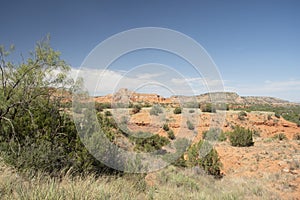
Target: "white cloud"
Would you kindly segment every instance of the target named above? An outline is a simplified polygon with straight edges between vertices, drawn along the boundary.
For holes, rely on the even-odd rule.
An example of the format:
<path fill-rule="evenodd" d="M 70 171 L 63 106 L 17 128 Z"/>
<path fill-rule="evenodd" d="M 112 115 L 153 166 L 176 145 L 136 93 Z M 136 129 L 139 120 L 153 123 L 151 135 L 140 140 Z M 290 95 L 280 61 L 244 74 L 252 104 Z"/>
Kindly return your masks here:
<path fill-rule="evenodd" d="M 87 69 L 78 70 L 73 68 L 71 72 L 73 78 L 77 76 L 83 77 L 86 87 L 90 93 L 90 95 L 106 95 L 115 92 L 121 88 L 127 88 L 134 91 L 149 93 L 156 93 L 166 97 L 172 95 L 195 95 L 204 93 L 209 91 L 206 82 L 210 88 L 210 92 L 217 91 L 222 91 L 224 83 L 225 91 L 232 91 L 244 96 L 271 96 L 298 102 L 300 101 L 300 80 L 291 79 L 284 81 L 273 81 L 269 80 L 259 83 L 255 82 L 250 84 L 242 84 L 237 82 L 226 80 L 225 81 L 219 80 L 206 80 L 200 77 L 190 77 L 184 78 L 183 76 L 179 76 L 174 73 L 158 72 L 149 73 L 149 71 L 142 70 L 131 73 L 122 71 Z"/>
<path fill-rule="evenodd" d="M 253 96 L 269 96 L 276 97 L 296 102 L 300 102 L 300 80 L 290 79 L 292 80 L 280 81 L 273 81 L 267 80 L 261 83 L 246 84 L 232 83 L 230 85 L 226 85 L 226 90 L 234 91 L 242 95 Z"/>

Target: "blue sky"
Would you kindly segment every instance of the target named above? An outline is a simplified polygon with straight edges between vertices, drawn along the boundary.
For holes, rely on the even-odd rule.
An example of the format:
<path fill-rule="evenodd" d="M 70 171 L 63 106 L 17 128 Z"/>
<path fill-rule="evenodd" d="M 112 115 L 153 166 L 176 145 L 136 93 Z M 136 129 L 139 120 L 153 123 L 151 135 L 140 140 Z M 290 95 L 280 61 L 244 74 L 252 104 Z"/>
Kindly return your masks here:
<path fill-rule="evenodd" d="M 273 96 L 293 101 L 300 102 L 300 1 L 281 0 L 263 1 L 180 1 L 176 0 L 162 1 L 153 0 L 149 1 L 142 0 L 108 1 L 29 1 L 1 0 L 1 13 L 0 44 L 8 45 L 15 44 L 16 48 L 14 58 L 18 57 L 21 51 L 26 57 L 26 52 L 33 49 L 34 43 L 50 32 L 51 36 L 52 47 L 62 52 L 62 56 L 73 68 L 78 68 L 92 49 L 102 41 L 115 34 L 129 29 L 143 27 L 162 27 L 172 29 L 183 33 L 191 37 L 203 46 L 215 62 L 223 78 L 226 90 L 237 92 L 241 95 L 262 96 Z M 143 56 L 137 54 L 135 59 L 129 55 L 127 59 L 117 61 L 112 70 L 151 61 L 162 62 L 155 53 L 144 52 Z M 171 56 L 164 55 L 165 61 L 180 71 L 180 64 L 184 67 L 184 62 L 172 62 Z M 193 74 L 187 72 L 186 76 L 194 80 Z"/>

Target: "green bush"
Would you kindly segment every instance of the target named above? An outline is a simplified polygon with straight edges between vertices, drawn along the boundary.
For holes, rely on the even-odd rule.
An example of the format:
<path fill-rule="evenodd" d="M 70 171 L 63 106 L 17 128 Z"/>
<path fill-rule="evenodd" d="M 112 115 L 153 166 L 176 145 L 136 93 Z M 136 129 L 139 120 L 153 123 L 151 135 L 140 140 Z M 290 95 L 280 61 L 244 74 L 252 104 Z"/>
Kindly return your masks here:
<path fill-rule="evenodd" d="M 189 113 L 195 113 L 195 110 L 189 110 Z"/>
<path fill-rule="evenodd" d="M 173 130 L 171 130 L 171 129 L 167 131 L 168 137 L 169 139 L 174 140 L 175 138 L 175 136 Z"/>
<path fill-rule="evenodd" d="M 175 114 L 181 114 L 182 110 L 181 107 L 176 107 L 173 112 Z"/>
<path fill-rule="evenodd" d="M 169 131 L 169 127 L 168 124 L 164 124 L 163 127 L 164 132 L 165 131 Z"/>
<path fill-rule="evenodd" d="M 240 113 L 239 111 L 238 118 L 240 120 L 245 120 L 245 117 L 247 117 L 247 113 L 245 111 L 241 111 Z"/>
<path fill-rule="evenodd" d="M 136 137 L 133 135 L 130 136 L 129 139 L 134 142 L 135 145 L 134 150 L 138 151 L 139 152 L 152 152 L 156 150 L 160 150 L 162 147 L 170 143 L 170 141 L 165 137 L 160 136 L 156 134 L 154 134 L 147 132 L 141 132 L 141 131 L 135 134 L 139 135 Z"/>
<path fill-rule="evenodd" d="M 161 107 L 162 106 L 160 106 L 156 104 L 155 105 L 154 104 L 150 110 L 150 115 L 156 115 L 157 116 L 161 113 L 163 113 L 163 111 Z"/>
<path fill-rule="evenodd" d="M 202 140 L 197 143 L 191 146 L 188 151 L 187 154 L 187 165 L 190 167 L 198 166 L 204 169 L 208 174 L 213 175 L 217 177 L 221 177 L 221 172 L 220 170 L 222 166 L 222 163 L 221 163 L 217 152 L 212 146 L 210 143 Z"/>
<path fill-rule="evenodd" d="M 281 115 L 279 114 L 281 113 L 275 112 L 275 117 L 280 118 Z"/>
<path fill-rule="evenodd" d="M 194 130 L 195 128 L 193 124 L 190 120 L 189 121 L 188 119 L 186 123 L 189 130 Z"/>
<path fill-rule="evenodd" d="M 216 111 L 216 107 L 210 103 L 208 103 L 201 106 L 201 111 L 204 112 L 208 112 L 215 113 Z"/>
<path fill-rule="evenodd" d="M 112 116 L 112 113 L 109 111 L 105 111 L 105 116 Z"/>
<path fill-rule="evenodd" d="M 206 131 L 205 130 L 202 134 L 202 138 L 206 140 L 213 141 L 225 141 L 227 138 L 225 134 L 221 129 L 217 128 L 211 128 L 210 130 Z"/>
<path fill-rule="evenodd" d="M 142 107 L 140 104 L 136 104 L 134 105 L 133 105 L 132 109 L 132 113 L 135 114 L 139 112 L 141 112 L 139 111 L 143 108 Z"/>
<path fill-rule="evenodd" d="M 280 134 L 276 134 L 272 137 L 275 139 L 277 139 L 281 141 L 282 140 L 286 140 L 287 138 L 285 134 L 283 133 L 278 133 Z"/>
<path fill-rule="evenodd" d="M 253 135 L 254 131 L 247 129 L 244 128 L 239 126 L 236 126 L 233 131 L 232 133 L 231 131 L 229 138 L 232 146 L 237 146 L 241 147 L 252 146 L 254 144 L 253 139 Z"/>

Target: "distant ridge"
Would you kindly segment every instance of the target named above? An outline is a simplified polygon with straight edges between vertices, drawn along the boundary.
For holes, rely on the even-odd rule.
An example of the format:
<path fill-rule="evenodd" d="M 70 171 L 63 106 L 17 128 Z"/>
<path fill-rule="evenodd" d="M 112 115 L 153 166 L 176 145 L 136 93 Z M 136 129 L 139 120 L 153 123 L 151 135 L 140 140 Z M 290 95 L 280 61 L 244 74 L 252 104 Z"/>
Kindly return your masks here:
<path fill-rule="evenodd" d="M 100 103 L 109 102 L 129 102 L 136 103 L 141 102 L 169 104 L 181 102 L 189 102 L 208 103 L 213 102 L 217 103 L 238 104 L 248 105 L 259 104 L 282 105 L 300 105 L 297 103 L 289 102 L 289 101 L 274 97 L 254 96 L 241 96 L 234 92 L 218 92 L 206 93 L 194 96 L 190 96 L 176 95 L 166 98 L 160 95 L 154 93 L 150 94 L 142 93 L 137 93 L 129 90 L 125 88 L 123 88 L 116 92 L 116 93 L 103 96 L 94 97 L 95 101 Z"/>

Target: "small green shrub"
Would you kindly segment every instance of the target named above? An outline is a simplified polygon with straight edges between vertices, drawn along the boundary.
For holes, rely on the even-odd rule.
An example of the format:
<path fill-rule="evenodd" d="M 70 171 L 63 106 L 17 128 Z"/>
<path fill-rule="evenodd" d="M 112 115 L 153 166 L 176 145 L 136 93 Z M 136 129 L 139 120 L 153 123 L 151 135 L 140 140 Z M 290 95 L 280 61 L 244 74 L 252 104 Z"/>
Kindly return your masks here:
<path fill-rule="evenodd" d="M 202 140 L 195 144 L 190 147 L 187 154 L 187 165 L 190 167 L 198 166 L 204 169 L 204 171 L 211 175 L 213 175 L 217 177 L 221 177 L 221 172 L 220 170 L 222 166 L 222 163 L 221 163 L 217 152 L 210 143 Z"/>
<path fill-rule="evenodd" d="M 136 105 L 133 105 L 132 110 L 133 115 L 134 114 L 139 113 L 142 108 L 142 106 L 138 104 L 134 104 Z"/>
<path fill-rule="evenodd" d="M 109 111 L 105 111 L 105 116 L 112 116 L 112 113 Z"/>
<path fill-rule="evenodd" d="M 194 127 L 193 123 L 189 120 L 188 119 L 186 123 L 189 130 L 194 130 L 195 127 Z"/>
<path fill-rule="evenodd" d="M 181 114 L 182 110 L 181 107 L 176 107 L 173 112 L 175 114 Z"/>
<path fill-rule="evenodd" d="M 281 115 L 279 114 L 281 113 L 275 112 L 275 117 L 280 118 Z"/>
<path fill-rule="evenodd" d="M 171 130 L 171 129 L 167 131 L 168 137 L 169 139 L 174 140 L 175 138 L 175 136 L 173 130 Z"/>
<path fill-rule="evenodd" d="M 170 143 L 170 141 L 165 137 L 160 136 L 156 134 L 154 134 L 147 132 L 141 132 L 141 131 L 136 134 L 140 136 L 138 137 L 130 136 L 129 139 L 134 142 L 135 145 L 134 150 L 138 151 L 139 152 L 153 152 L 153 151 L 161 149 L 161 147 L 162 147 Z"/>
<path fill-rule="evenodd" d="M 204 112 L 208 112 L 215 113 L 216 111 L 216 110 L 215 106 L 210 103 L 206 104 L 205 104 L 201 106 L 201 111 Z"/>
<path fill-rule="evenodd" d="M 283 133 L 278 133 L 280 134 L 276 134 L 272 137 L 275 139 L 277 139 L 281 141 L 282 140 L 286 140 L 287 138 L 285 134 Z"/>
<path fill-rule="evenodd" d="M 227 138 L 224 132 L 220 129 L 216 128 L 213 128 L 207 131 L 204 131 L 202 134 L 202 138 L 206 140 L 213 141 L 225 141 Z"/>
<path fill-rule="evenodd" d="M 156 115 L 157 116 L 161 113 L 163 113 L 163 111 L 161 107 L 162 106 L 160 106 L 156 104 L 155 106 L 154 104 L 150 110 L 150 115 Z"/>
<path fill-rule="evenodd" d="M 164 124 L 163 127 L 164 132 L 165 131 L 169 131 L 169 127 L 168 124 Z"/>
<path fill-rule="evenodd" d="M 195 110 L 189 110 L 189 113 L 195 113 Z"/>
<path fill-rule="evenodd" d="M 233 131 L 233 132 L 230 133 L 230 137 L 229 138 L 232 146 L 237 146 L 241 147 L 252 146 L 254 144 L 253 139 L 253 132 L 255 132 L 249 129 L 246 129 L 242 127 L 238 126 L 236 126 Z"/>
<path fill-rule="evenodd" d="M 241 111 L 240 113 L 239 111 L 238 118 L 240 120 L 245 120 L 246 116 L 247 118 L 247 113 L 245 111 Z"/>

